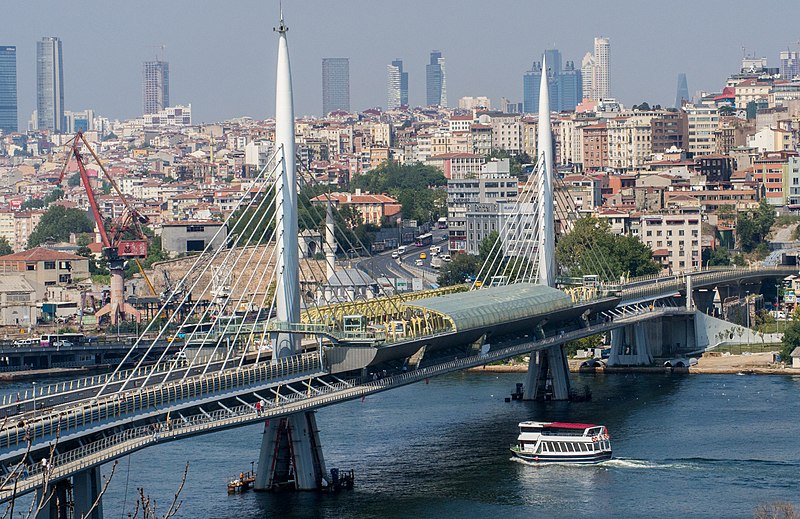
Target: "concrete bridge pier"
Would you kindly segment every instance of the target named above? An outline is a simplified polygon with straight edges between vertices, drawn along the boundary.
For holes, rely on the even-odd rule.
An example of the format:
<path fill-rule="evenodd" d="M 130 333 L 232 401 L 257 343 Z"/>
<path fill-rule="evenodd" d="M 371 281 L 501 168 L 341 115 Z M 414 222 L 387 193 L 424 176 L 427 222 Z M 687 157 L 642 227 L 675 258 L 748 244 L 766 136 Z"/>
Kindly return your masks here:
<path fill-rule="evenodd" d="M 95 467 L 81 471 L 72 477 L 72 487 L 74 508 L 73 517 L 78 517 L 86 519 L 103 519 L 103 513 L 102 500 L 92 509 L 93 506 L 98 499 L 103 488 L 100 467 Z"/>
<path fill-rule="evenodd" d="M 552 400 L 568 400 L 570 395 L 570 384 L 568 364 L 562 345 L 556 345 L 543 350 L 531 353 L 525 382 L 523 388 L 523 400 L 539 400 L 544 399 L 548 389 L 547 384 L 549 379 L 552 385 Z"/>
<path fill-rule="evenodd" d="M 254 489 L 264 491 L 293 486 L 297 490 L 320 490 L 323 479 L 328 480 L 314 411 L 296 413 L 283 418 L 267 421 L 265 425 Z"/>
<path fill-rule="evenodd" d="M 69 519 L 73 517 L 70 513 L 70 505 L 69 501 L 70 483 L 68 479 L 57 481 L 49 484 L 46 497 L 42 488 L 36 490 L 34 500 L 34 507 L 33 516 L 39 519 Z M 38 506 L 42 506 L 37 515 L 36 510 Z M 76 513 L 75 517 L 81 517 L 81 515 Z M 90 519 L 96 519 L 92 515 Z"/>

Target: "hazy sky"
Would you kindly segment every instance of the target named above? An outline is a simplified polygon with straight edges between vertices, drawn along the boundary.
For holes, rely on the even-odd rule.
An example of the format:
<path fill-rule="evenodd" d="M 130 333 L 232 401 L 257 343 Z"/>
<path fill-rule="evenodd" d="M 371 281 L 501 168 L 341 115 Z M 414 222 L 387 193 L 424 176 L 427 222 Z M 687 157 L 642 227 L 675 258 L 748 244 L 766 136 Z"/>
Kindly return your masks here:
<path fill-rule="evenodd" d="M 759 3 L 740 0 L 671 0 L 667 3 L 645 0 L 490 0 L 285 0 L 284 10 L 289 32 L 297 115 L 321 113 L 321 57 L 350 57 L 351 109 L 386 106 L 386 66 L 393 58 L 401 57 L 409 74 L 410 104 L 424 104 L 424 67 L 431 49 L 441 49 L 446 60 L 448 99 L 452 106 L 464 95 L 489 95 L 495 104 L 502 95 L 514 101 L 522 101 L 522 75 L 547 47 L 556 46 L 565 60 L 579 62 L 598 34 L 611 37 L 611 93 L 628 105 L 644 101 L 669 105 L 674 103 L 677 73 L 687 72 L 690 92 L 720 89 L 727 75 L 738 69 L 744 46 L 748 53 L 767 57 L 771 66 L 777 66 L 778 51 L 800 40 L 800 3 L 796 0 L 771 0 Z M 162 43 L 170 66 L 171 104 L 192 102 L 194 122 L 209 122 L 242 115 L 262 118 L 274 114 L 274 75 L 277 39 L 271 28 L 277 24 L 277 0 L 79 0 L 2 0 L 0 44 L 18 46 L 18 88 L 20 124 L 23 129 L 35 105 L 35 42 L 45 35 L 63 39 L 65 106 L 69 110 L 92 109 L 109 118 L 128 118 L 141 114 L 141 61 L 153 58 Z"/>

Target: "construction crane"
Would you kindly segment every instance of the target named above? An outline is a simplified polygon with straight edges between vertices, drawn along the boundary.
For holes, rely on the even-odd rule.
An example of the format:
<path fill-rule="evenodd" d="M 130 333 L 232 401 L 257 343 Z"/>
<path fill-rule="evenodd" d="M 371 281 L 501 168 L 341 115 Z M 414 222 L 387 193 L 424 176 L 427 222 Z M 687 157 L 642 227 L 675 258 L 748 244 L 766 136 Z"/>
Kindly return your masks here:
<path fill-rule="evenodd" d="M 126 318 L 140 319 L 140 312 L 134 308 L 124 300 L 124 271 L 125 261 L 130 259 L 135 260 L 151 291 L 155 294 L 155 290 L 145 274 L 138 260 L 147 256 L 148 240 L 143 232 L 142 225 L 148 223 L 149 219 L 131 206 L 112 177 L 104 167 L 96 153 L 89 144 L 81 131 L 64 144 L 69 148 L 58 182 L 62 182 L 71 159 L 76 159 L 81 180 L 86 192 L 91 211 L 98 228 L 103 246 L 102 253 L 108 262 L 110 274 L 110 302 L 95 313 L 98 318 L 108 314 L 111 324 L 115 325 Z M 85 146 L 122 202 L 124 207 L 121 215 L 112 221 L 108 231 L 101 214 L 86 170 L 84 157 L 81 151 L 81 145 Z M 127 238 L 131 235 L 135 236 L 134 240 Z"/>

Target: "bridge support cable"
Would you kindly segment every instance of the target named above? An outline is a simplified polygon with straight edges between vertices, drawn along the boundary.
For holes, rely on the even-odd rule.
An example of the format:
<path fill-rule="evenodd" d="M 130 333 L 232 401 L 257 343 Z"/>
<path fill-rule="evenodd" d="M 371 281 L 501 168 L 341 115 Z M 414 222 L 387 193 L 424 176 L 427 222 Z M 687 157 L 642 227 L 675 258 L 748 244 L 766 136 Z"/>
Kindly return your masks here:
<path fill-rule="evenodd" d="M 228 264 L 241 239 L 241 234 L 236 237 L 232 246 L 228 248 L 219 270 L 227 269 L 227 273 L 223 276 L 222 283 L 224 287 L 228 279 L 247 249 L 247 246 L 242 247 L 232 265 Z M 214 283 L 213 277 L 207 282 L 205 287 L 186 316 L 178 327 L 178 330 L 185 329 L 205 294 L 208 293 L 209 289 Z M 184 353 L 187 345 L 194 340 L 200 326 L 194 326 L 189 333 L 184 335 L 183 340 L 183 345 L 179 351 Z M 207 343 L 211 332 L 217 326 L 219 321 L 215 320 L 203 339 L 198 354 L 193 357 L 190 367 L 194 365 L 194 362 L 202 350 L 203 345 Z M 199 323 L 203 323 L 209 316 L 212 306 L 207 304 L 200 317 Z M 156 361 L 156 365 L 160 365 L 166 359 L 169 349 L 165 349 Z M 168 371 L 168 375 L 164 376 L 165 381 L 177 366 L 177 362 L 171 362 Z M 161 328 L 160 336 L 173 324 L 172 318 Z M 261 210 L 263 204 L 269 197 L 265 196 L 259 204 L 253 216 Z M 147 385 L 153 373 L 152 370 L 145 378 L 143 385 Z M 201 278 L 199 276 L 197 281 L 189 290 L 189 294 L 193 293 L 194 288 Z M 230 297 L 229 296 L 224 299 L 223 307 L 227 306 Z M 212 256 L 209 265 L 213 263 L 215 256 Z M 261 219 L 268 213 L 263 211 Z M 255 253 L 256 249 L 254 247 L 251 256 Z M 251 234 L 248 243 L 253 238 Z M 175 312 L 172 316 L 179 315 Z M 144 362 L 145 356 L 140 362 Z M 252 217 L 249 223 L 252 222 Z M 222 250 L 221 247 L 218 252 Z"/>
<path fill-rule="evenodd" d="M 233 243 L 226 248 L 221 247 L 213 254 L 193 285 L 187 291 L 184 300 L 193 294 L 194 289 L 202 278 L 202 276 L 214 262 L 218 255 L 224 250 L 226 251 L 221 264 L 218 268 L 221 271 L 228 268 L 228 272 L 223 279 L 223 283 L 230 275 L 236 267 L 239 261 L 244 254 L 247 248 L 246 246 L 241 247 L 237 255 L 235 254 L 244 233 L 239 233 L 236 237 Z M 260 199 L 244 229 L 248 229 L 259 212 L 261 212 L 260 224 L 268 213 L 272 205 L 276 198 L 269 196 L 275 186 L 273 184 Z M 190 311 L 186 314 L 177 330 L 185 329 L 187 325 L 198 307 L 203 296 L 207 294 L 215 282 L 213 277 L 208 281 L 198 297 L 195 293 L 196 299 Z M 153 342 L 139 362 L 143 363 L 147 355 L 156 342 L 174 322 L 172 317 L 180 314 L 176 311 L 161 329 L 158 336 Z M 184 338 L 184 344 L 187 344 L 193 340 L 198 330 L 199 326 L 195 326 Z M 201 315 L 199 323 L 203 323 L 209 316 L 211 305 L 207 305 Z M 156 361 L 157 365 L 163 363 L 169 349 L 165 349 Z M 143 386 L 148 383 L 152 375 L 152 372 L 146 376 Z M 267 206 L 267 210 L 264 210 L 265 201 L 272 200 Z M 252 240 L 252 232 L 247 241 L 248 245 Z M 233 263 L 229 265 L 230 260 L 233 256 L 236 258 Z M 216 321 L 212 324 L 212 329 L 217 325 Z M 122 390 L 129 381 L 126 381 L 121 390 Z M 252 207 L 252 202 L 248 207 Z M 229 297 L 224 300 L 227 302 Z M 257 250 L 254 248 L 253 253 Z"/>
<path fill-rule="evenodd" d="M 259 287 L 271 265 L 270 261 L 265 265 L 261 265 L 269 248 L 268 244 L 275 238 L 277 229 L 276 225 L 267 241 L 262 246 L 261 253 L 255 266 L 251 268 L 251 263 L 256 254 L 258 248 L 270 227 L 265 226 L 244 265 L 240 266 L 238 261 L 243 256 L 245 251 L 251 244 L 253 236 L 252 232 L 230 272 L 236 271 L 242 274 L 249 269 L 251 273 L 244 287 L 237 291 L 244 275 L 238 275 L 231 289 L 231 293 L 240 292 L 231 316 L 235 316 L 236 309 L 240 308 L 247 288 L 251 286 L 252 281 L 257 271 L 261 271 L 259 281 L 254 290 L 254 294 L 257 293 Z M 216 318 L 202 340 L 201 345 L 205 345 L 215 331 L 218 338 L 214 341 L 214 347 L 205 365 L 201 374 L 205 375 L 213 362 L 218 349 L 223 339 L 227 340 L 227 334 L 234 319 L 226 319 L 224 327 L 220 332 L 219 327 L 220 318 Z M 229 343 L 223 363 L 219 369 L 224 370 L 232 350 L 236 345 L 240 333 L 246 321 L 255 299 L 255 295 L 246 305 L 246 310 L 242 318 L 242 323 L 235 327 L 235 333 L 234 340 Z M 221 307 L 217 309 L 219 316 L 224 316 L 232 298 L 228 296 L 224 300 Z M 260 228 L 264 217 L 270 212 L 268 207 L 255 227 Z M 273 254 L 269 255 L 270 260 L 274 258 L 274 253 L 278 246 L 272 248 Z M 188 339 L 185 343 L 184 349 L 189 345 Z M 242 351 L 242 356 L 246 355 L 246 351 Z M 205 319 L 205 312 L 201 322 Z M 269 291 L 265 288 L 265 293 Z"/>
<path fill-rule="evenodd" d="M 340 221 L 336 218 L 332 218 L 333 225 L 343 239 L 345 243 L 336 243 L 340 248 L 349 251 L 363 251 L 364 255 L 358 254 L 359 258 L 371 256 L 365 244 L 357 235 L 352 234 L 357 243 L 355 244 L 350 240 L 348 231 Z M 395 298 L 389 296 L 385 289 L 382 285 L 378 284 L 378 290 L 384 298 L 376 298 L 387 315 L 402 313 L 402 309 L 397 305 Z M 305 187 L 316 187 L 320 186 L 308 168 L 300 161 L 301 169 L 300 181 L 305 183 Z M 307 210 L 319 222 L 322 218 L 322 207 L 309 203 Z M 331 260 L 325 256 L 326 266 L 330 267 L 337 279 L 342 274 L 336 272 L 335 265 L 330 263 Z M 347 277 L 349 282 L 353 284 L 353 279 L 345 269 L 344 273 Z M 402 294 L 398 294 L 400 302 L 404 300 Z M 322 193 L 328 196 L 328 206 L 331 202 L 328 193 Z M 307 220 L 304 220 L 304 225 L 309 226 Z M 330 280 L 325 280 L 326 285 Z M 394 311 L 386 311 L 387 308 Z"/>
<path fill-rule="evenodd" d="M 533 252 L 536 248 L 534 242 L 538 233 L 538 227 L 534 225 L 540 205 L 538 198 L 534 196 L 533 189 L 528 185 L 519 195 L 512 205 L 509 214 L 504 209 L 502 222 L 499 227 L 498 238 L 493 244 L 486 259 L 470 288 L 475 290 L 477 280 L 481 280 L 483 286 L 489 286 L 495 283 L 502 284 L 508 284 L 510 276 L 504 276 L 500 274 L 501 270 L 509 267 L 505 257 L 513 255 L 523 261 L 528 259 L 532 264 L 536 262 Z M 532 235 L 528 236 L 528 229 L 533 229 Z M 520 250 L 520 242 L 524 243 L 524 249 Z M 523 272 L 523 282 L 527 274 Z"/>
<path fill-rule="evenodd" d="M 234 206 L 230 214 L 216 232 L 205 249 L 195 260 L 192 266 L 176 285 L 155 316 L 148 324 L 111 375 L 107 377 L 105 382 L 97 392 L 96 396 L 100 396 L 107 388 L 108 384 L 119 374 L 121 367 L 131 356 L 153 327 L 160 316 L 164 315 L 168 306 L 172 303 L 179 292 L 188 282 L 189 276 L 193 274 L 204 261 L 205 265 L 194 284 L 196 284 L 209 268 L 222 248 L 212 252 L 211 245 L 220 235 L 222 231 L 229 223 L 233 215 L 242 208 L 246 197 L 242 197 Z M 261 194 L 264 187 L 269 181 L 268 174 L 271 175 L 278 163 L 274 161 L 277 156 L 277 150 L 253 181 L 258 185 L 255 197 Z M 166 328 L 163 327 L 146 351 L 131 373 L 136 373 L 141 367 L 144 359 L 150 352 L 155 344 L 162 336 Z M 187 290 L 175 311 L 176 314 L 183 306 L 191 295 L 191 290 Z M 130 381 L 130 377 L 123 383 L 123 390 Z M 249 207 L 252 203 L 253 198 L 248 200 L 246 206 Z M 269 164 L 274 164 L 270 171 Z"/>

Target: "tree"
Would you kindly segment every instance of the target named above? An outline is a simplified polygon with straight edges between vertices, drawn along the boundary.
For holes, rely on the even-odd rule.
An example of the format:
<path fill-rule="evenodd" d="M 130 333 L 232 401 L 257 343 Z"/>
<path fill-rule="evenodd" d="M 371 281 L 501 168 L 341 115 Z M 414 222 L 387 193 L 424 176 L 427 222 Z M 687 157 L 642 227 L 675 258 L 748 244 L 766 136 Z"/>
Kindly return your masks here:
<path fill-rule="evenodd" d="M 8 255 L 13 253 L 13 250 L 6 237 L 0 237 L 0 256 Z"/>
<path fill-rule="evenodd" d="M 800 321 L 796 320 L 791 320 L 784 332 L 782 341 L 783 347 L 781 351 L 781 359 L 786 362 L 791 362 L 791 353 L 796 347 L 800 346 Z"/>
<path fill-rule="evenodd" d="M 45 242 L 50 240 L 57 241 L 68 241 L 72 233 L 81 233 L 92 232 L 94 229 L 94 224 L 85 212 L 78 209 L 70 208 L 66 208 L 60 205 L 53 205 L 47 210 L 34 230 L 29 237 L 28 242 L 28 248 L 34 248 Z"/>
<path fill-rule="evenodd" d="M 608 223 L 588 217 L 579 219 L 570 233 L 565 236 L 557 243 L 556 258 L 560 266 L 571 276 L 598 275 L 609 281 L 617 281 L 624 273 L 633 277 L 658 273 L 661 269 L 660 265 L 652 259 L 652 252 L 649 247 L 634 237 L 613 234 Z"/>
<path fill-rule="evenodd" d="M 452 256 L 452 261 L 442 266 L 437 279 L 438 284 L 442 286 L 447 286 L 465 283 L 468 278 L 472 278 L 477 274 L 481 267 L 482 263 L 480 257 L 464 253 L 457 253 Z"/>
<path fill-rule="evenodd" d="M 89 271 L 91 275 L 108 275 L 109 273 L 106 262 L 98 262 L 88 246 L 80 246 L 76 252 L 79 255 L 87 258 L 89 262 Z"/>
<path fill-rule="evenodd" d="M 729 266 L 731 263 L 731 256 L 729 250 L 724 247 L 719 247 L 719 248 L 712 250 L 707 249 L 703 250 L 703 262 L 709 266 Z"/>
<path fill-rule="evenodd" d="M 741 249 L 745 252 L 752 252 L 763 243 L 772 226 L 775 222 L 775 211 L 769 204 L 765 198 L 762 198 L 757 209 L 752 213 L 740 213 L 737 218 L 736 231 Z"/>
<path fill-rule="evenodd" d="M 434 221 L 444 215 L 446 192 L 436 188 L 446 186 L 447 180 L 444 175 L 439 169 L 417 163 L 413 164 L 400 165 L 395 162 L 385 162 L 376 168 L 364 174 L 354 178 L 351 183 L 351 187 L 374 193 L 387 193 L 397 199 L 403 209 L 404 218 L 425 222 Z"/>

